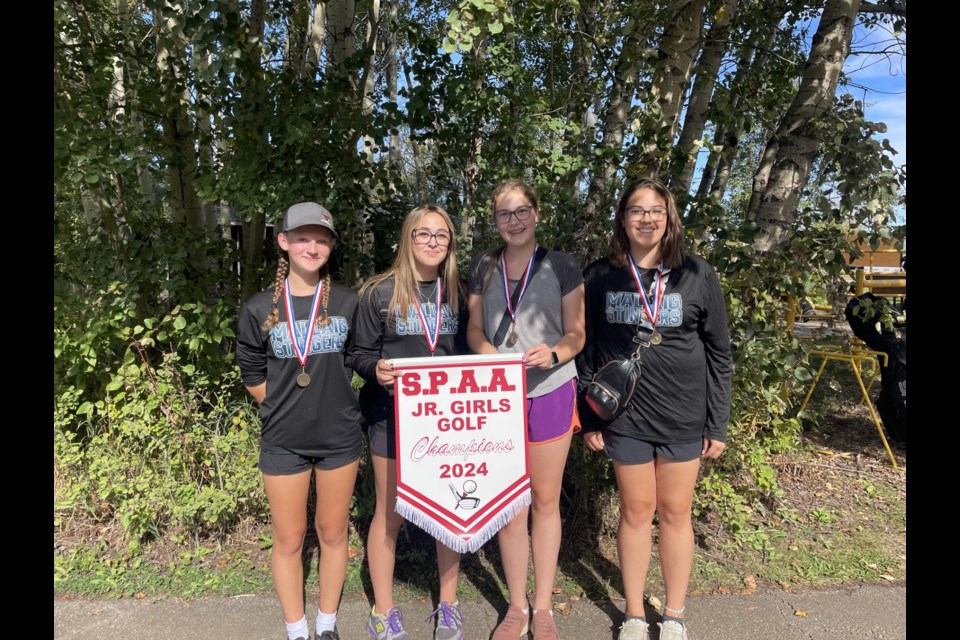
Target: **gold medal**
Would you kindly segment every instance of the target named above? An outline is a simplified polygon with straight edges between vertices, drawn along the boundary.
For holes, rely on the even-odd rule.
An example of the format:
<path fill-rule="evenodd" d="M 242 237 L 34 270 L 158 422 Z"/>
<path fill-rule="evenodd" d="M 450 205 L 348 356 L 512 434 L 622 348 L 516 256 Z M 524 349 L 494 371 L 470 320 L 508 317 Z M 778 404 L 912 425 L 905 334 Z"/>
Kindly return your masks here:
<path fill-rule="evenodd" d="M 519 338 L 516 331 L 516 321 L 518 309 L 527 287 L 533 274 L 533 267 L 539 246 L 535 245 L 533 253 L 532 253 L 518 284 L 514 294 L 517 298 L 515 304 L 511 297 L 508 279 L 508 271 L 504 251 L 500 256 L 500 265 L 507 311 L 512 320 L 511 327 L 511 332 L 507 338 L 506 345 L 509 349 L 517 343 Z"/>
<path fill-rule="evenodd" d="M 314 292 L 309 318 L 306 323 L 306 330 L 302 345 L 295 331 L 296 320 L 294 312 L 293 301 L 288 278 L 284 282 L 284 297 L 288 330 L 294 352 L 302 368 L 301 372 L 296 378 L 296 382 L 299 387 L 304 388 L 310 384 L 310 377 L 305 370 L 305 365 L 308 358 L 311 345 L 317 323 L 317 314 L 322 298 L 322 281 L 318 284 Z M 326 310 L 323 316 L 326 317 Z"/>
<path fill-rule="evenodd" d="M 650 339 L 650 343 L 654 345 L 659 345 L 662 341 L 662 337 L 660 333 L 655 329 L 651 333 Z"/>

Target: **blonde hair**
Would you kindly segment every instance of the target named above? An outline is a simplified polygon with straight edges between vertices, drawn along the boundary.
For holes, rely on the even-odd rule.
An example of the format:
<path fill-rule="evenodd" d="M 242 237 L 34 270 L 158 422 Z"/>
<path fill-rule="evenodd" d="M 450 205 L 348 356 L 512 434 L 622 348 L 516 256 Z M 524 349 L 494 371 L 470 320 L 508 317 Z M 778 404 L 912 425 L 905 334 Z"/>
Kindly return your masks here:
<path fill-rule="evenodd" d="M 361 298 L 379 284 L 390 278 L 394 278 L 394 289 L 388 305 L 389 311 L 399 306 L 404 314 L 412 301 L 417 299 L 418 282 L 413 247 L 413 232 L 428 213 L 434 213 L 441 216 L 450 233 L 450 240 L 445 258 L 438 266 L 438 274 L 443 280 L 446 301 L 455 312 L 459 307 L 459 277 L 456 256 L 456 238 L 452 221 L 446 211 L 436 203 L 416 207 L 408 213 L 404 220 L 400 234 L 399 246 L 393 263 L 390 268 L 367 281 L 361 288 L 359 294 Z"/>

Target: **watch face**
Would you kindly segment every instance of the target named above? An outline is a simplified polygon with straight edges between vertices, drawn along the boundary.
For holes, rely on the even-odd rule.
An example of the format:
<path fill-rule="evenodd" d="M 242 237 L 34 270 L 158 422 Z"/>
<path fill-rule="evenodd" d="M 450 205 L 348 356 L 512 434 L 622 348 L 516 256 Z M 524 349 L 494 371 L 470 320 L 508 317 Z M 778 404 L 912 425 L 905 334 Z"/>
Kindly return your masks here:
<path fill-rule="evenodd" d="M 559 359 L 556 353 L 555 352 L 551 352 L 551 361 L 553 366 L 557 366 L 559 363 Z"/>

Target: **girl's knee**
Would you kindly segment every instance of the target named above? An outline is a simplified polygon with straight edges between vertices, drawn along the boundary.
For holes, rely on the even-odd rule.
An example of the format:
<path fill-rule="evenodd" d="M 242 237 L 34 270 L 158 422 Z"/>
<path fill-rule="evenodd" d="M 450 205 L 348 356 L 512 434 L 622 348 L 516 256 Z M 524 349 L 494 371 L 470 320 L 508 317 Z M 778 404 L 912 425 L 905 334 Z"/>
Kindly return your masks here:
<path fill-rule="evenodd" d="M 632 528 L 651 525 L 653 519 L 655 508 L 654 504 L 650 503 L 648 504 L 640 504 L 630 508 L 625 508 L 621 504 L 621 523 Z"/>
<path fill-rule="evenodd" d="M 660 523 L 669 526 L 683 526 L 690 525 L 692 521 L 692 500 L 685 498 L 679 499 L 659 499 L 657 506 L 657 512 Z"/>
<path fill-rule="evenodd" d="M 538 517 L 546 517 L 554 514 L 559 515 L 559 494 L 547 496 L 540 496 L 534 495 L 532 500 L 531 509 Z"/>
<path fill-rule="evenodd" d="M 692 510 L 689 508 L 678 507 L 673 509 L 667 508 L 658 508 L 658 520 L 661 527 L 692 527 Z"/>
<path fill-rule="evenodd" d="M 274 532 L 274 536 L 272 548 L 274 553 L 291 556 L 298 555 L 302 553 L 305 535 L 305 529 L 299 532 Z"/>
<path fill-rule="evenodd" d="M 337 546 L 345 544 L 348 537 L 348 527 L 340 523 L 324 525 L 318 522 L 317 529 L 319 542 L 324 546 Z"/>

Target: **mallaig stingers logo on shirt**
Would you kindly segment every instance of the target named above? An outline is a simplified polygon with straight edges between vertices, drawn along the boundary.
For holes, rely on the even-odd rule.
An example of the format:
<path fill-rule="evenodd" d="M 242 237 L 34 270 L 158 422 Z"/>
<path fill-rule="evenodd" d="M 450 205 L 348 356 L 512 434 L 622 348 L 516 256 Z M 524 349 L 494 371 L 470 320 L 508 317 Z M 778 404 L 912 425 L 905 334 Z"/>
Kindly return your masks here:
<path fill-rule="evenodd" d="M 605 305 L 606 321 L 612 324 L 629 324 L 636 325 L 641 323 L 641 319 L 645 318 L 642 300 L 638 292 L 607 292 Z M 677 327 L 682 324 L 683 310 L 682 296 L 678 293 L 664 294 L 656 326 Z"/>
<path fill-rule="evenodd" d="M 424 329 L 416 304 L 409 304 L 405 317 L 401 315 L 400 306 L 396 305 L 394 312 L 396 323 L 396 331 L 398 335 L 424 335 Z M 456 334 L 458 329 L 458 318 L 447 303 L 442 304 L 440 334 Z M 436 304 L 431 302 L 421 305 L 428 325 L 431 329 L 436 326 L 437 310 Z"/>
<path fill-rule="evenodd" d="M 346 318 L 342 316 L 330 316 L 327 325 L 316 327 L 307 354 L 338 352 L 342 352 L 349 333 L 349 326 Z M 292 358 L 296 356 L 286 322 L 281 322 L 270 329 L 270 342 L 275 355 L 279 358 Z M 302 341 L 308 332 L 308 322 L 304 320 L 299 320 L 294 323 L 294 328 L 297 338 Z"/>

